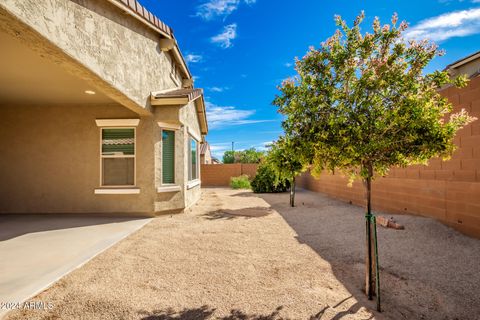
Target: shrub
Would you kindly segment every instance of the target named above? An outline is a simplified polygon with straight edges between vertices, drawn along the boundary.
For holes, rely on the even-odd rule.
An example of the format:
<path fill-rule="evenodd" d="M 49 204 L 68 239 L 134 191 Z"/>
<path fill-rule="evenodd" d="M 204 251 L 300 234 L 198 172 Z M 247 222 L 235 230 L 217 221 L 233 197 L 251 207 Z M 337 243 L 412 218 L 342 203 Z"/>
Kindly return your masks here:
<path fill-rule="evenodd" d="M 235 177 L 231 177 L 230 182 L 230 186 L 234 189 L 250 189 L 251 187 L 249 179 L 250 178 L 246 175 L 240 175 L 242 176 Z"/>
<path fill-rule="evenodd" d="M 289 182 L 285 179 L 280 179 L 272 168 L 268 164 L 264 163 L 259 166 L 256 175 L 251 184 L 252 190 L 256 193 L 272 193 L 283 192 L 287 191 L 289 186 Z"/>

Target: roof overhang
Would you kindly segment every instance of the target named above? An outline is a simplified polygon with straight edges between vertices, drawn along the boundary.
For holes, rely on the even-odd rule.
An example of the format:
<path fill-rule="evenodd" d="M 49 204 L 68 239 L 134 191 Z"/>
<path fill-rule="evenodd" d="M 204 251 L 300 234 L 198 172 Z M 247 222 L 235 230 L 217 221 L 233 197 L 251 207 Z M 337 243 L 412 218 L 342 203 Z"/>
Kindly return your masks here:
<path fill-rule="evenodd" d="M 175 89 L 175 90 L 155 92 L 151 92 L 151 106 L 182 106 L 187 104 L 191 102 L 194 102 L 200 126 L 202 137 L 208 133 L 208 126 L 206 114 L 206 110 L 204 98 L 202 89 Z"/>
<path fill-rule="evenodd" d="M 196 101 L 195 103 L 197 111 L 197 113 L 200 125 L 201 132 L 202 136 L 204 136 L 208 134 L 208 124 L 207 120 L 205 103 L 203 95 L 203 93 Z"/>
<path fill-rule="evenodd" d="M 155 106 L 164 105 L 184 105 L 189 103 L 203 96 L 203 89 L 175 89 L 173 90 L 157 92 L 151 92 L 151 105 Z"/>
<path fill-rule="evenodd" d="M 468 63 L 477 59 L 480 59 L 480 51 L 477 52 L 459 60 L 453 63 L 448 65 L 445 69 L 446 70 L 451 69 L 455 69 L 460 67 Z"/>

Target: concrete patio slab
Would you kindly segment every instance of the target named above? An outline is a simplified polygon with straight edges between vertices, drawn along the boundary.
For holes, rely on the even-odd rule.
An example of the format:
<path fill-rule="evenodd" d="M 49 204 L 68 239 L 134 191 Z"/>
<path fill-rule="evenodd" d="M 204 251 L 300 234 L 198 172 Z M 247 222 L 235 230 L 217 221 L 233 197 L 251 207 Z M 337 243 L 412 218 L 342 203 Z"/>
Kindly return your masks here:
<path fill-rule="evenodd" d="M 71 271 L 81 266 L 100 253 L 151 221 L 151 219 L 141 218 L 124 218 L 108 217 L 49 215 L 1 215 L 0 220 L 0 302 L 17 304 L 21 303 L 34 296 Z M 10 310 L 2 305 L 0 312 L 0 318 Z"/>

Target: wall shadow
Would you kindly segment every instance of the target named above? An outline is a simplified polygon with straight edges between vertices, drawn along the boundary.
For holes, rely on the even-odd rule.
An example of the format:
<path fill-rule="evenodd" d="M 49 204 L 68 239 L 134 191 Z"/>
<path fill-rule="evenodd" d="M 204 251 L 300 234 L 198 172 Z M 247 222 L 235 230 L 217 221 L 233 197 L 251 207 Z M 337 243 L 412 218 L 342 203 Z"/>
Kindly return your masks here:
<path fill-rule="evenodd" d="M 58 230 L 82 227 L 98 225 L 117 223 L 136 220 L 145 219 L 145 217 L 132 217 L 124 216 L 120 217 L 108 216 L 98 216 L 94 214 L 85 214 L 81 215 L 71 214 L 41 214 L 37 215 L 21 214 L 0 214 L 0 241 L 4 241 L 27 234 L 46 231 Z"/>

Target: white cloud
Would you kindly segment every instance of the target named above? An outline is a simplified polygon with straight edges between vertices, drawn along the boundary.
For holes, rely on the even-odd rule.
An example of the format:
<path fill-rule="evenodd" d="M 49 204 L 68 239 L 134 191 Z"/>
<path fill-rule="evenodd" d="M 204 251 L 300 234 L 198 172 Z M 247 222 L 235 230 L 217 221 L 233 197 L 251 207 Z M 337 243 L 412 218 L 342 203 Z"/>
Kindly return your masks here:
<path fill-rule="evenodd" d="M 259 123 L 273 121 L 271 120 L 261 120 L 247 119 L 251 116 L 256 112 L 253 110 L 242 110 L 232 106 L 219 106 L 211 103 L 207 101 L 206 104 L 207 119 L 210 129 L 216 129 L 231 126 L 249 124 Z"/>
<path fill-rule="evenodd" d="M 438 2 L 446 4 L 448 4 L 452 2 L 465 2 L 465 0 L 438 0 Z M 480 3 L 480 0 L 472 0 L 469 2 L 474 3 Z"/>
<path fill-rule="evenodd" d="M 285 63 L 285 67 L 289 68 L 293 66 L 293 63 L 287 62 L 289 63 Z"/>
<path fill-rule="evenodd" d="M 480 8 L 451 12 L 447 13 L 421 21 L 406 31 L 405 38 L 408 39 L 415 39 L 420 40 L 425 38 L 434 41 L 443 41 L 453 37 L 462 37 L 478 33 L 480 33 Z"/>
<path fill-rule="evenodd" d="M 235 24 L 231 24 L 224 27 L 223 31 L 219 34 L 211 38 L 211 42 L 215 43 L 219 45 L 223 48 L 228 48 L 232 46 L 233 45 L 232 40 L 234 40 L 237 36 L 237 24 L 233 23 Z"/>
<path fill-rule="evenodd" d="M 242 2 L 241 0 L 208 0 L 201 4 L 197 8 L 196 16 L 203 18 L 205 20 L 211 20 L 218 17 L 222 17 L 225 18 L 233 12 L 238 9 L 238 8 Z M 243 0 L 244 3 L 250 5 L 256 3 L 256 0 Z"/>
<path fill-rule="evenodd" d="M 256 150 L 263 151 L 271 150 L 270 149 L 273 142 L 274 144 L 274 141 L 267 141 L 253 146 Z"/>
<path fill-rule="evenodd" d="M 186 62 L 189 63 L 197 63 L 202 61 L 203 59 L 204 58 L 200 55 L 194 54 L 187 54 L 185 57 Z"/>
<path fill-rule="evenodd" d="M 225 92 L 223 91 L 230 89 L 227 87 L 215 87 L 217 86 L 208 88 L 210 91 L 215 92 Z"/>

